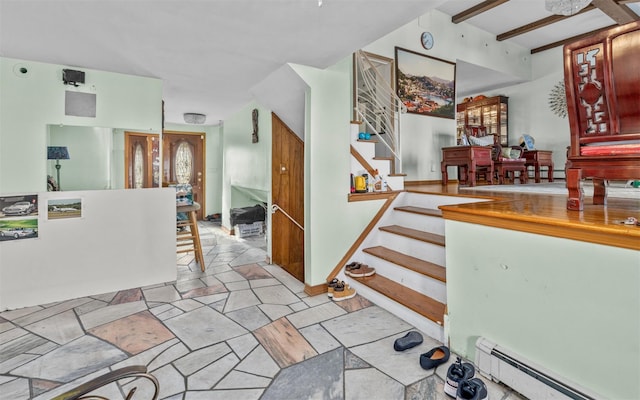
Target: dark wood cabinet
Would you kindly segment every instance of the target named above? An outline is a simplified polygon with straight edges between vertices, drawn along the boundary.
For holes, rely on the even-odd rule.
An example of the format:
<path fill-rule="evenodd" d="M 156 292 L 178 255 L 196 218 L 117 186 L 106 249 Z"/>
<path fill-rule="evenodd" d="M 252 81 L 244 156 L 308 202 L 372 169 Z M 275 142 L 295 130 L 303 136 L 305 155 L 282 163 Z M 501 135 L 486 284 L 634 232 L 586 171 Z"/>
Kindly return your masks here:
<path fill-rule="evenodd" d="M 461 140 L 463 133 L 469 135 L 472 131 L 482 130 L 483 134 L 496 136 L 496 142 L 503 146 L 508 146 L 508 97 L 504 96 L 495 96 L 474 101 L 470 101 L 458 104 L 456 110 L 456 127 L 458 144 L 463 144 Z"/>

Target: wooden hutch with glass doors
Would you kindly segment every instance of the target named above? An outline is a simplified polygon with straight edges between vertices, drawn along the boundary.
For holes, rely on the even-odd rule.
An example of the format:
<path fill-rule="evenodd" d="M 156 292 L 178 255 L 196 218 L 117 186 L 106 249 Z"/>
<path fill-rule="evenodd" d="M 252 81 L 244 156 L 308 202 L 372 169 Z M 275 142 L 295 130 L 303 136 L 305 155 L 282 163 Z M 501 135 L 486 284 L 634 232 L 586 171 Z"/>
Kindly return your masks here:
<path fill-rule="evenodd" d="M 463 134 L 477 136 L 480 131 L 480 136 L 489 135 L 494 135 L 496 143 L 502 146 L 508 146 L 508 97 L 504 96 L 486 97 L 482 96 L 478 99 L 465 102 L 458 104 L 456 110 L 456 124 L 457 144 L 463 144 L 462 137 Z"/>

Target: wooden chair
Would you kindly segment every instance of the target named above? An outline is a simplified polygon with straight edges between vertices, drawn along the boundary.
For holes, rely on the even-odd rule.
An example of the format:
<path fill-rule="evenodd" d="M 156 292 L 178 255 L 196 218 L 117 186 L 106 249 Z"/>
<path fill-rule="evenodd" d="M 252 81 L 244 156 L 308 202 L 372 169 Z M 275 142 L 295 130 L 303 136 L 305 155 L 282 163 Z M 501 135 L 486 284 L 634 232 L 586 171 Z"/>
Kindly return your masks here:
<path fill-rule="evenodd" d="M 626 25 L 614 27 L 564 46 L 565 85 L 567 96 L 567 107 L 570 126 L 570 144 L 565 167 L 568 191 L 567 208 L 571 210 L 583 210 L 584 196 L 581 184 L 582 178 L 592 178 L 594 185 L 593 204 L 606 205 L 608 180 L 627 180 L 640 178 L 640 114 L 637 109 L 640 102 L 640 70 L 637 65 L 640 52 L 640 20 Z"/>
<path fill-rule="evenodd" d="M 509 174 L 514 184 L 516 179 L 515 172 L 519 172 L 518 178 L 521 183 L 527 183 L 528 177 L 526 163 L 526 159 L 523 154 L 524 151 L 522 147 L 518 146 L 513 146 L 504 148 L 498 144 L 494 144 L 492 153 L 494 162 L 494 168 L 499 184 L 504 184 L 505 178 L 509 178 Z"/>
<path fill-rule="evenodd" d="M 499 184 L 504 184 L 505 179 L 511 179 L 515 184 L 515 172 L 519 172 L 518 177 L 521 183 L 526 183 L 527 179 L 526 160 L 523 155 L 523 149 L 519 146 L 515 146 L 504 148 L 498 144 L 494 144 L 491 151 L 493 163 L 493 172 Z M 490 173 L 488 168 L 478 168 L 477 175 L 482 175 L 486 180 L 492 183 Z M 508 154 L 502 150 L 507 149 L 509 150 Z"/>

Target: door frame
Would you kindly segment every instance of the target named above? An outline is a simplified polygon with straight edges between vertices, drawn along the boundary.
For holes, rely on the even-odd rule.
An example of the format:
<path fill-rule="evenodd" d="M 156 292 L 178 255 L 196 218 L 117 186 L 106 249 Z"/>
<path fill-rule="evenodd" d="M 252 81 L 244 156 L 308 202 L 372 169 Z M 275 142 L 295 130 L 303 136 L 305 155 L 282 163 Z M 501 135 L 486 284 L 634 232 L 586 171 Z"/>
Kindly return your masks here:
<path fill-rule="evenodd" d="M 165 182 L 165 167 L 164 163 L 166 154 L 171 157 L 170 153 L 165 154 L 166 147 L 165 138 L 169 135 L 196 136 L 200 136 L 202 141 L 202 153 L 200 156 L 202 160 L 202 177 L 201 190 L 202 194 L 198 201 L 200 208 L 196 213 L 199 219 L 204 219 L 206 207 L 206 132 L 204 131 L 199 132 L 191 131 L 190 132 L 182 131 L 164 130 L 162 137 L 162 145 L 161 174 L 162 186 L 166 186 L 174 182 Z"/>
<path fill-rule="evenodd" d="M 157 156 L 160 161 L 160 147 L 161 135 L 156 133 L 147 133 L 131 131 L 124 131 L 124 189 L 130 189 L 134 188 L 130 184 L 129 177 L 131 160 L 129 151 L 130 145 L 130 138 L 133 136 L 145 138 L 146 142 L 145 167 L 145 181 L 148 182 L 146 187 L 151 188 L 160 187 L 161 185 L 160 178 L 157 186 L 154 186 L 153 177 L 153 162 L 154 154 L 153 141 L 158 140 L 158 152 Z M 162 172 L 158 170 L 158 175 Z M 161 167 L 158 163 L 158 169 Z"/>

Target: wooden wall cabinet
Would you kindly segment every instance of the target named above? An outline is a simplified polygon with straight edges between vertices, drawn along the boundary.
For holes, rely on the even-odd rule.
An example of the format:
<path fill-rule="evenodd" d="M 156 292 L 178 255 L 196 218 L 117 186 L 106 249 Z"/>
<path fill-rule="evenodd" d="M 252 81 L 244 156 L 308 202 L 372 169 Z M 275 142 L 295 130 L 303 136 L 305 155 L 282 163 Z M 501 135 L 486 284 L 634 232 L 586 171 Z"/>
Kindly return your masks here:
<path fill-rule="evenodd" d="M 498 139 L 496 142 L 503 146 L 508 146 L 508 97 L 504 96 L 496 96 L 474 101 L 465 102 L 457 105 L 456 112 L 456 127 L 458 144 L 461 144 L 461 140 L 462 134 L 473 128 L 484 128 L 487 135 L 496 135 Z"/>

